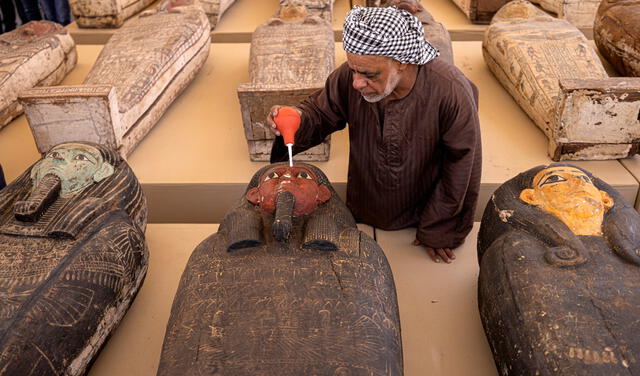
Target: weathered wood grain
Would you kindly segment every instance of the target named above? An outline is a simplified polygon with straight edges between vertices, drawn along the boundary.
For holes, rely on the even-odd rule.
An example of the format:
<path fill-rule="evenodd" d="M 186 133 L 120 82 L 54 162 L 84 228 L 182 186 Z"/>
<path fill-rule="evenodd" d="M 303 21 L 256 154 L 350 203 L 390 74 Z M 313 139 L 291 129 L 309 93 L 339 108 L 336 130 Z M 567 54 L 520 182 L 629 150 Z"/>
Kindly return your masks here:
<path fill-rule="evenodd" d="M 582 33 L 574 26 L 564 20 L 553 18 L 526 1 L 517 0 L 505 5 L 495 16 L 485 35 L 483 43 L 483 54 L 487 64 L 496 77 L 549 139 L 548 153 L 553 160 L 582 160 L 623 158 L 637 153 L 640 137 L 640 99 L 637 94 L 640 87 L 640 80 L 632 78 L 609 78 L 599 58 Z"/>
<path fill-rule="evenodd" d="M 39 151 L 44 152 L 56 144 L 69 141 L 90 141 L 118 149 L 123 156 L 127 156 L 151 129 L 173 101 L 191 81 L 207 59 L 210 47 L 210 35 L 207 17 L 198 5 L 184 4 L 186 0 L 164 1 L 157 10 L 145 12 L 134 22 L 129 22 L 114 35 L 105 46 L 82 85 L 39 88 L 22 93 L 21 98 Z"/>
<path fill-rule="evenodd" d="M 481 317 L 500 375 L 550 375 L 640 375 L 640 323 L 636 318 L 640 300 L 638 270 L 640 259 L 636 251 L 640 246 L 640 216 L 612 187 L 586 172 L 588 178 L 599 191 L 604 192 L 613 200 L 613 206 L 603 214 L 602 235 L 577 235 L 556 217 L 519 199 L 522 190 L 532 188 L 533 177 L 544 168 L 564 165 L 555 164 L 550 166 L 539 166 L 520 174 L 502 185 L 494 194 L 484 213 L 478 238 L 480 269 L 478 296 Z"/>
<path fill-rule="evenodd" d="M 82 28 L 117 28 L 122 26 L 125 20 L 133 16 L 157 0 L 69 0 L 69 7 L 78 26 Z"/>
<path fill-rule="evenodd" d="M 326 6 L 309 9 L 301 5 L 295 6 L 283 5 L 275 17 L 257 28 L 252 37 L 249 66 L 249 82 L 239 86 L 238 91 L 244 130 L 248 142 L 250 159 L 254 161 L 268 161 L 274 136 L 264 126 L 270 108 L 274 105 L 295 105 L 315 91 L 324 87 L 325 80 L 335 67 L 335 46 L 331 22 L 321 16 L 327 16 Z M 322 144 L 296 155 L 295 159 L 303 161 L 325 161 L 329 159 L 330 140 L 329 136 Z M 321 4 L 333 4 L 326 1 Z"/>
<path fill-rule="evenodd" d="M 538 4 L 545 10 L 555 13 L 558 17 L 566 20 L 578 28 L 592 28 L 594 24 L 594 20 L 596 12 L 601 1 L 599 0 L 532 0 L 533 3 Z"/>
<path fill-rule="evenodd" d="M 18 100 L 18 94 L 23 90 L 38 86 L 57 85 L 74 67 L 77 60 L 75 43 L 66 30 L 61 26 L 49 21 L 32 21 L 0 36 L 0 128 L 6 125 L 14 118 L 22 114 L 23 109 Z"/>
<path fill-rule="evenodd" d="M 314 182 L 331 190 L 330 198 L 308 214 L 292 217 L 291 230 L 286 241 L 278 242 L 273 237 L 274 214 L 269 214 L 254 206 L 244 196 L 224 219 L 217 233 L 203 241 L 194 251 L 183 274 L 174 302 L 164 341 L 158 375 L 190 374 L 255 375 L 402 375 L 402 354 L 397 300 L 391 270 L 381 249 L 371 238 L 358 230 L 349 211 L 339 199 L 320 170 L 306 164 L 312 173 Z M 247 192 L 266 183 L 267 173 L 274 165 L 270 165 L 257 172 L 249 185 Z M 297 203 L 303 201 L 298 190 L 293 190 Z M 288 181 L 287 186 L 295 185 L 296 181 Z"/>
<path fill-rule="evenodd" d="M 142 283 L 148 266 L 148 252 L 144 239 L 147 213 L 145 196 L 132 171 L 115 151 L 99 145 L 74 143 L 58 145 L 12 183 L 0 191 L 0 375 L 82 375 L 113 329 L 118 325 Z"/>
<path fill-rule="evenodd" d="M 601 4 L 598 10 L 594 25 L 594 39 L 599 50 L 606 59 L 624 76 L 640 76 L 640 1 L 636 0 L 602 0 Z"/>

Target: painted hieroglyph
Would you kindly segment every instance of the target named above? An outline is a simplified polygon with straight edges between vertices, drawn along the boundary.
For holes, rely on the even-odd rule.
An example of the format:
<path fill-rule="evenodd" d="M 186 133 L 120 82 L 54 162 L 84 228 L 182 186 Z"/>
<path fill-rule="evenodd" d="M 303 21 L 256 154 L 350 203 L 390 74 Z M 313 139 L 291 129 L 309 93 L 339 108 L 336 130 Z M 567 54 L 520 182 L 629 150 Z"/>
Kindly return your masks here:
<path fill-rule="evenodd" d="M 18 94 L 23 90 L 38 86 L 57 85 L 74 67 L 77 60 L 75 43 L 69 34 L 61 25 L 48 21 L 32 21 L 12 31 L 0 35 L 0 128 L 6 125 L 14 118 L 24 111 L 18 100 Z"/>
<path fill-rule="evenodd" d="M 78 26 L 82 28 L 114 28 L 121 27 L 125 20 L 133 16 L 154 2 L 156 0 L 69 0 L 69 7 Z"/>
<path fill-rule="evenodd" d="M 148 267 L 148 251 L 144 240 L 147 212 L 145 196 L 132 171 L 115 150 L 89 143 L 69 143 L 56 146 L 28 170 L 0 192 L 0 375 L 83 375 L 106 339 L 122 319 L 142 283 Z"/>
<path fill-rule="evenodd" d="M 106 145 L 116 149 L 124 156 L 128 155 L 155 124 L 173 101 L 191 81 L 207 59 L 210 47 L 210 37 L 208 20 L 202 9 L 186 0 L 166 0 L 156 10 L 144 12 L 135 22 L 129 22 L 115 34 L 104 47 L 95 64 L 81 85 L 37 88 L 24 93 L 21 97 L 39 152 L 45 152 L 58 143 L 70 141 L 88 141 Z"/>
<path fill-rule="evenodd" d="M 249 83 L 242 84 L 238 89 L 243 125 L 248 144 L 250 157 L 252 161 L 269 161 L 274 136 L 264 126 L 269 109 L 274 105 L 296 105 L 310 94 L 324 86 L 326 79 L 335 67 L 335 46 L 332 27 L 329 20 L 321 17 L 327 13 L 320 8 L 313 8 L 309 10 L 306 6 L 288 4 L 282 6 L 275 17 L 257 28 L 252 37 L 249 66 Z M 330 139 L 329 136 L 324 142 L 306 151 L 296 155 L 295 160 L 316 161 L 325 161 L 329 159 Z"/>
<path fill-rule="evenodd" d="M 553 18 L 526 1 L 516 0 L 506 5 L 497 13 L 485 34 L 483 45 L 483 55 L 489 68 L 522 108 L 549 139 L 548 153 L 553 160 L 582 160 L 623 158 L 637 153 L 640 143 L 640 79 L 628 78 L 609 78 L 599 58 L 589 42 L 577 28 L 565 20 Z"/>

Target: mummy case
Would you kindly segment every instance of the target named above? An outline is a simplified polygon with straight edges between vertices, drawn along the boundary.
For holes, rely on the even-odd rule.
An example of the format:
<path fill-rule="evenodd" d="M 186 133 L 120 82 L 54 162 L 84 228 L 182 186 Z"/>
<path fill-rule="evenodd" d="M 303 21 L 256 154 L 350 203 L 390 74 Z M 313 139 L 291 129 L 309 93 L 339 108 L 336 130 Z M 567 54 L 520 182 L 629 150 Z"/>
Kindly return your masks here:
<path fill-rule="evenodd" d="M 624 76 L 631 76 L 640 77 L 640 1 L 634 1 L 630 0 L 620 1 L 603 0 L 598 10 L 594 26 L 594 39 L 599 50 L 606 59 Z"/>
<path fill-rule="evenodd" d="M 69 7 L 78 26 L 82 28 L 117 28 L 122 26 L 125 20 L 133 16 L 154 2 L 154 0 L 69 0 Z"/>

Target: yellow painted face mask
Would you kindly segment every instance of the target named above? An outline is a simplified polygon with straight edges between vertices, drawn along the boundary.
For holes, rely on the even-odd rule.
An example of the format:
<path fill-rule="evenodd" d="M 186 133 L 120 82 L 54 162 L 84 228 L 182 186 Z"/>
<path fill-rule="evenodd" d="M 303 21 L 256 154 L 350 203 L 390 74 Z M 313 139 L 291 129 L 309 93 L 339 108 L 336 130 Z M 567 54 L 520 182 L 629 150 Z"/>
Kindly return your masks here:
<path fill-rule="evenodd" d="M 520 195 L 520 199 L 529 204 L 536 206 L 560 219 L 566 225 L 577 235 L 593 235 L 602 236 L 602 225 L 604 213 L 614 205 L 613 200 L 607 193 L 596 188 L 587 174 L 576 168 L 565 166 L 557 166 L 544 169 L 537 173 L 532 182 L 532 188 L 524 189 Z"/>

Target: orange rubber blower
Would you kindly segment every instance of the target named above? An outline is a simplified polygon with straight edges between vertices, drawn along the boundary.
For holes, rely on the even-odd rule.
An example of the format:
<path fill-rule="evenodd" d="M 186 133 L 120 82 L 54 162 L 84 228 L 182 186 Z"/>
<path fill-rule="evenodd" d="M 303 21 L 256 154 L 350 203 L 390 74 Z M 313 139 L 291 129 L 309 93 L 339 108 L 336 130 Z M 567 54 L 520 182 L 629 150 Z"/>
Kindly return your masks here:
<path fill-rule="evenodd" d="M 289 157 L 289 165 L 293 167 L 292 148 L 295 142 L 294 137 L 300 126 L 301 119 L 299 113 L 294 108 L 285 106 L 280 108 L 274 120 L 277 129 L 284 138 L 284 142 L 288 149 Z"/>

